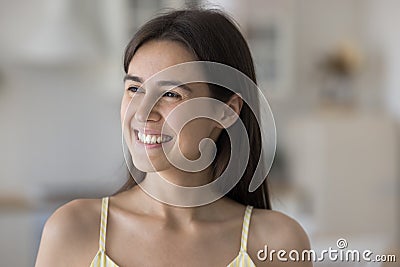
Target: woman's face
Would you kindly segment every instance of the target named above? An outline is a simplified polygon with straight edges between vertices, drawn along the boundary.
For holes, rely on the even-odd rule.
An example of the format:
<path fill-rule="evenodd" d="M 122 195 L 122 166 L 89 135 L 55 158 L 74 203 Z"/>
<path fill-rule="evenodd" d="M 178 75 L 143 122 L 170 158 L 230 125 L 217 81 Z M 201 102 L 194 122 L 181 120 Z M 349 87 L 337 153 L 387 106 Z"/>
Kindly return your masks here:
<path fill-rule="evenodd" d="M 143 172 L 163 171 L 175 167 L 170 164 L 165 154 L 172 157 L 176 156 L 180 149 L 184 157 L 191 161 L 200 157 L 199 146 L 200 141 L 205 138 L 210 138 L 216 141 L 221 131 L 217 123 L 207 118 L 196 118 L 195 114 L 196 110 L 189 110 L 187 108 L 177 109 L 171 116 L 167 117 L 173 109 L 186 101 L 199 97 L 211 97 L 208 86 L 203 83 L 191 83 L 176 88 L 170 85 L 180 77 L 171 77 L 170 81 L 159 82 L 157 86 L 147 86 L 147 82 L 142 88 L 144 81 L 164 69 L 178 64 L 196 60 L 193 54 L 183 45 L 177 42 L 161 40 L 163 41 L 150 41 L 143 44 L 137 51 L 131 60 L 125 80 L 125 89 L 121 106 L 121 115 L 124 137 L 130 151 L 134 165 Z M 185 124 L 180 132 L 176 128 L 180 116 L 187 115 L 188 110 L 192 114 L 194 119 Z M 155 94 L 162 96 L 158 100 L 153 98 Z M 203 108 L 213 109 L 212 105 Z"/>

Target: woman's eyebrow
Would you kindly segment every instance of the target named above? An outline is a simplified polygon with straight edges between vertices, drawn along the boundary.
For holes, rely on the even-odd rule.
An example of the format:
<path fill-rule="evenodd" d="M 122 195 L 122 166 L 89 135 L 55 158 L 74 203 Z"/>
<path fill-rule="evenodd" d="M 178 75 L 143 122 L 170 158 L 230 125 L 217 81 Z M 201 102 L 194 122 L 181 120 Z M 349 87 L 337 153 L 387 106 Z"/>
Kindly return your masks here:
<path fill-rule="evenodd" d="M 191 93 L 193 91 L 187 85 L 182 82 L 178 81 L 170 80 L 161 80 L 163 81 L 159 81 L 158 84 L 160 86 L 168 86 L 179 87 Z"/>
<path fill-rule="evenodd" d="M 143 79 L 137 76 L 132 75 L 128 74 L 126 74 L 123 80 L 124 82 L 128 80 L 133 81 L 134 81 L 138 82 L 143 83 Z"/>
<path fill-rule="evenodd" d="M 179 87 L 191 93 L 192 93 L 192 90 L 187 85 L 182 82 L 173 80 L 163 80 L 157 82 L 159 86 L 168 86 Z M 142 83 L 143 83 L 143 79 L 139 77 L 134 75 L 126 74 L 123 80 L 124 80 L 124 82 L 128 80 L 137 82 Z"/>

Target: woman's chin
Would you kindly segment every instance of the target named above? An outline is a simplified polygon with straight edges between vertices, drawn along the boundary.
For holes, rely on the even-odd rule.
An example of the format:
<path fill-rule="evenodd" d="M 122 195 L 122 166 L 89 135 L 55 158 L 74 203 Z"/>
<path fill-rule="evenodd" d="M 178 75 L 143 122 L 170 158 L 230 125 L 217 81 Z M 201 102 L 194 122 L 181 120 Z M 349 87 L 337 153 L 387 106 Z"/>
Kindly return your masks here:
<path fill-rule="evenodd" d="M 133 160 L 133 163 L 135 166 L 139 171 L 148 173 L 155 172 L 159 172 L 165 169 L 166 166 L 162 166 L 166 164 L 164 164 L 156 162 L 153 162 L 151 163 L 147 161 L 145 162 L 142 160 L 137 162 Z"/>

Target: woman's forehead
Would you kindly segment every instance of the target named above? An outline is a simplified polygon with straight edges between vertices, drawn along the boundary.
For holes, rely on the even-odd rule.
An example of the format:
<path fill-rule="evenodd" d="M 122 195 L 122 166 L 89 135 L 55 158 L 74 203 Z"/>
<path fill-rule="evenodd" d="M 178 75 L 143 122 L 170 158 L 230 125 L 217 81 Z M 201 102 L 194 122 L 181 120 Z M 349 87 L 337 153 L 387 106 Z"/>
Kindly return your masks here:
<path fill-rule="evenodd" d="M 179 64 L 196 60 L 195 56 L 182 44 L 178 42 L 174 41 L 164 40 L 154 40 L 145 43 L 141 45 L 135 54 L 132 58 L 130 62 L 128 70 L 128 74 L 134 75 L 142 78 L 147 79 L 157 73 L 165 69 L 173 66 Z"/>

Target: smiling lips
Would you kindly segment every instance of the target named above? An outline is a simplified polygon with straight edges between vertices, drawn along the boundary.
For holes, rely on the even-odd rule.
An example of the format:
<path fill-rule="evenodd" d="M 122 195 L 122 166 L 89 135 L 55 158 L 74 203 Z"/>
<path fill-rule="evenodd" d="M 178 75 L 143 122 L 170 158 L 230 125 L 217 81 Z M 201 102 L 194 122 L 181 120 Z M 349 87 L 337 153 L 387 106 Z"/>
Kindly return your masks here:
<path fill-rule="evenodd" d="M 142 133 L 138 131 L 136 131 L 137 133 L 137 137 L 139 141 L 145 144 L 159 144 L 163 143 L 168 142 L 173 139 L 172 138 L 172 137 L 167 135 L 163 135 L 147 134 Z"/>

